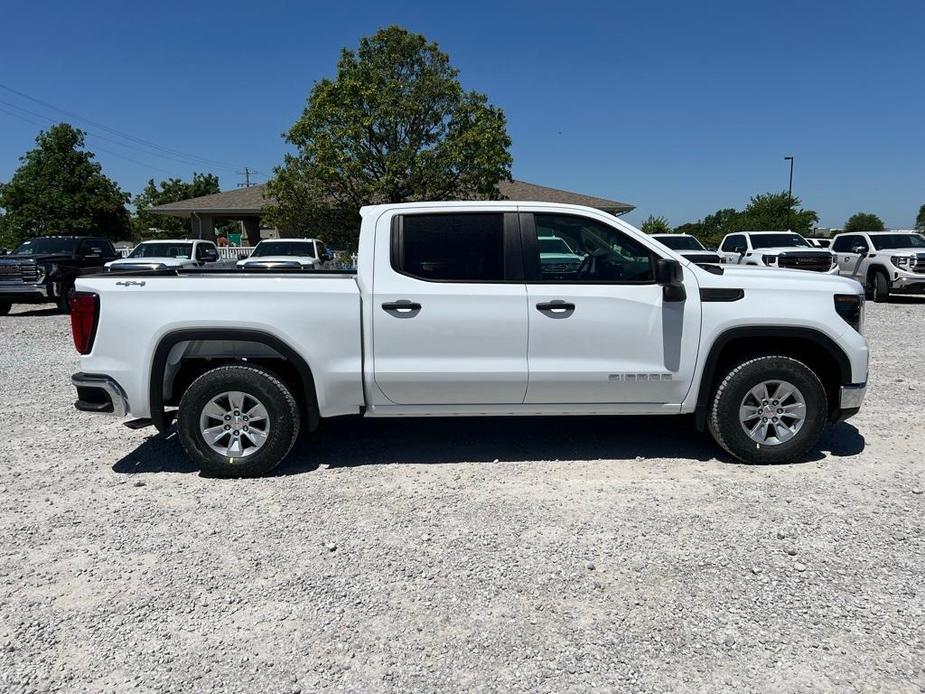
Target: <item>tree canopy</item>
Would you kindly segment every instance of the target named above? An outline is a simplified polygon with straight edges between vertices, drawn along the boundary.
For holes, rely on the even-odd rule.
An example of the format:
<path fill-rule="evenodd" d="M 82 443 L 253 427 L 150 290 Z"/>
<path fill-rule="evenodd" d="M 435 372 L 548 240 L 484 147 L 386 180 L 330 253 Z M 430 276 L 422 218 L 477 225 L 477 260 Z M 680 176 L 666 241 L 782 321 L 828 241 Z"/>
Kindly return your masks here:
<path fill-rule="evenodd" d="M 922 231 L 925 231 L 925 204 L 920 206 L 916 219 L 915 224 L 915 229 Z"/>
<path fill-rule="evenodd" d="M 672 228 L 667 218 L 659 216 L 650 215 L 642 223 L 640 227 L 643 232 L 649 234 L 663 234 L 672 233 Z"/>
<path fill-rule="evenodd" d="M 5 209 L 0 244 L 13 246 L 30 237 L 53 234 L 101 235 L 115 240 L 128 238 L 130 234 L 129 214 L 125 206 L 130 198 L 129 194 L 119 189 L 118 185 L 104 174 L 93 153 L 85 149 L 85 132 L 66 123 L 60 123 L 36 136 L 36 148 L 27 152 L 20 158 L 21 164 L 8 182 L 0 185 L 0 208 Z"/>
<path fill-rule="evenodd" d="M 884 223 L 880 217 L 872 213 L 859 212 L 851 216 L 847 221 L 844 228 L 844 232 L 875 231 L 881 231 L 885 229 Z"/>
<path fill-rule="evenodd" d="M 188 182 L 175 178 L 164 180 L 156 185 L 154 179 L 150 179 L 140 194 L 133 199 L 137 211 L 133 221 L 136 234 L 146 236 L 152 227 L 165 231 L 170 236 L 187 237 L 191 230 L 191 223 L 189 219 L 154 214 L 147 212 L 149 208 L 173 202 L 220 192 L 218 176 L 210 173 L 193 173 L 192 180 Z"/>
<path fill-rule="evenodd" d="M 435 43 L 395 25 L 362 39 L 356 50 L 343 49 L 334 79 L 321 79 L 312 89 L 304 112 L 285 137 L 298 151 L 287 156 L 269 183 L 269 192 L 278 203 L 267 215 L 285 230 L 316 234 L 335 245 L 354 246 L 359 207 L 370 204 L 453 198 L 498 198 L 496 183 L 510 177 L 510 140 L 503 111 L 489 103 L 485 94 L 464 90 L 448 57 Z M 340 238 L 331 238 L 335 231 L 324 226 L 346 224 L 353 226 Z"/>
<path fill-rule="evenodd" d="M 766 193 L 753 196 L 742 212 L 732 208 L 724 208 L 695 222 L 680 225 L 674 230 L 678 233 L 686 233 L 695 236 L 707 247 L 716 247 L 725 235 L 739 231 L 782 230 L 788 229 L 803 234 L 808 234 L 819 220 L 816 211 L 801 208 L 801 200 L 797 197 L 792 197 L 785 191 L 780 193 Z"/>

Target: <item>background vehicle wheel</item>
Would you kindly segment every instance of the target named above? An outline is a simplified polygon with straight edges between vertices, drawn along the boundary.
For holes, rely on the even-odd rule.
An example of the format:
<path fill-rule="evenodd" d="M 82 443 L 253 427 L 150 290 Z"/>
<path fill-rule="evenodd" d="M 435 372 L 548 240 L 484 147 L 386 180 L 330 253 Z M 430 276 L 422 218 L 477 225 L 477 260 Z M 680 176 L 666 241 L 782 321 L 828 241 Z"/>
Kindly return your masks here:
<path fill-rule="evenodd" d="M 74 286 L 69 285 L 62 285 L 59 287 L 55 287 L 59 290 L 56 299 L 56 304 L 59 312 L 63 314 L 70 314 L 69 299 L 69 295 Z"/>
<path fill-rule="evenodd" d="M 221 367 L 206 372 L 191 384 L 181 399 L 177 421 L 180 441 L 188 455 L 208 475 L 222 477 L 253 477 L 265 474 L 277 466 L 290 450 L 300 431 L 300 416 L 298 406 L 289 389 L 272 373 L 254 367 L 233 365 Z"/>
<path fill-rule="evenodd" d="M 732 369 L 723 379 L 714 396 L 708 421 L 709 430 L 716 442 L 733 456 L 749 463 L 784 463 L 798 461 L 818 442 L 827 419 L 828 405 L 825 389 L 815 373 L 804 364 L 792 358 L 781 356 L 763 356 L 745 362 Z"/>
<path fill-rule="evenodd" d="M 875 302 L 879 303 L 888 301 L 890 292 L 889 280 L 885 274 L 881 272 L 876 272 L 873 277 L 873 282 L 872 297 Z"/>
<path fill-rule="evenodd" d="M 0 301 L 0 315 L 6 315 L 11 311 L 12 303 L 8 301 Z"/>

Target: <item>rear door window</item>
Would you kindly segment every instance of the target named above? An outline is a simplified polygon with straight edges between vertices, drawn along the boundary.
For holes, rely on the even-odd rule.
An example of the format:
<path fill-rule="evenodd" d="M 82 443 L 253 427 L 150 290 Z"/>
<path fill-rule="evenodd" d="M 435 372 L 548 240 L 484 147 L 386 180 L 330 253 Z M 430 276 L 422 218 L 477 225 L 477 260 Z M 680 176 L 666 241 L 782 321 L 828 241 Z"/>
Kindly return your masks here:
<path fill-rule="evenodd" d="M 459 214 L 418 214 L 401 216 L 392 232 L 392 266 L 397 272 L 428 281 L 486 282 L 497 282 L 505 280 L 504 245 L 504 215 L 500 213 L 463 213 Z"/>

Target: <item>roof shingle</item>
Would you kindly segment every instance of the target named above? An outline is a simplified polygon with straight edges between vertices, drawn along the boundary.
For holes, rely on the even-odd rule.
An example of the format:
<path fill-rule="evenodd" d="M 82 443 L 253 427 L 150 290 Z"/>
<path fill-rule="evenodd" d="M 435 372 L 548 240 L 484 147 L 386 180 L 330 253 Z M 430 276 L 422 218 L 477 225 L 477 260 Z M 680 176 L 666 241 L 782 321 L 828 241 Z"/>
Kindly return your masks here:
<path fill-rule="evenodd" d="M 198 213 L 238 215 L 259 214 L 264 207 L 273 203 L 273 198 L 265 196 L 265 184 L 261 184 L 170 203 L 151 208 L 147 211 L 158 214 L 187 217 L 194 212 Z M 551 202 L 582 205 L 599 209 L 615 214 L 622 214 L 635 208 L 632 204 L 566 191 L 516 180 L 500 182 L 497 187 L 503 198 L 513 200 Z"/>

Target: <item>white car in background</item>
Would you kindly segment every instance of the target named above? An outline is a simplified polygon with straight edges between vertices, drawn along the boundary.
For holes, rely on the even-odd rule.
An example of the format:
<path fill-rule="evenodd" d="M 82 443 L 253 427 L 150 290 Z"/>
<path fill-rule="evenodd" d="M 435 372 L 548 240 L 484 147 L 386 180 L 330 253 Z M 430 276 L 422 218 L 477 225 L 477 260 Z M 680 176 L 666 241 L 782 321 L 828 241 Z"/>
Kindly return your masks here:
<path fill-rule="evenodd" d="M 652 238 L 692 262 L 700 264 L 721 264 L 721 257 L 716 253 L 708 250 L 693 236 L 686 234 L 651 234 Z"/>
<path fill-rule="evenodd" d="M 277 239 L 260 241 L 250 256 L 237 261 L 236 266 L 244 269 L 253 268 L 283 269 L 287 268 L 300 269 L 322 269 L 331 257 L 324 244 L 319 239 Z"/>
<path fill-rule="evenodd" d="M 814 248 L 798 233 L 787 231 L 747 231 L 729 234 L 724 238 L 720 246 L 720 255 L 724 264 L 736 264 L 740 265 L 805 270 L 837 275 L 838 267 L 835 254 L 827 249 Z"/>
<path fill-rule="evenodd" d="M 197 267 L 219 260 L 219 255 L 215 242 L 197 239 L 193 240 L 180 239 L 178 240 L 156 240 L 144 241 L 134 248 L 128 257 L 108 262 L 104 266 L 110 271 L 149 270 L 189 268 Z"/>

